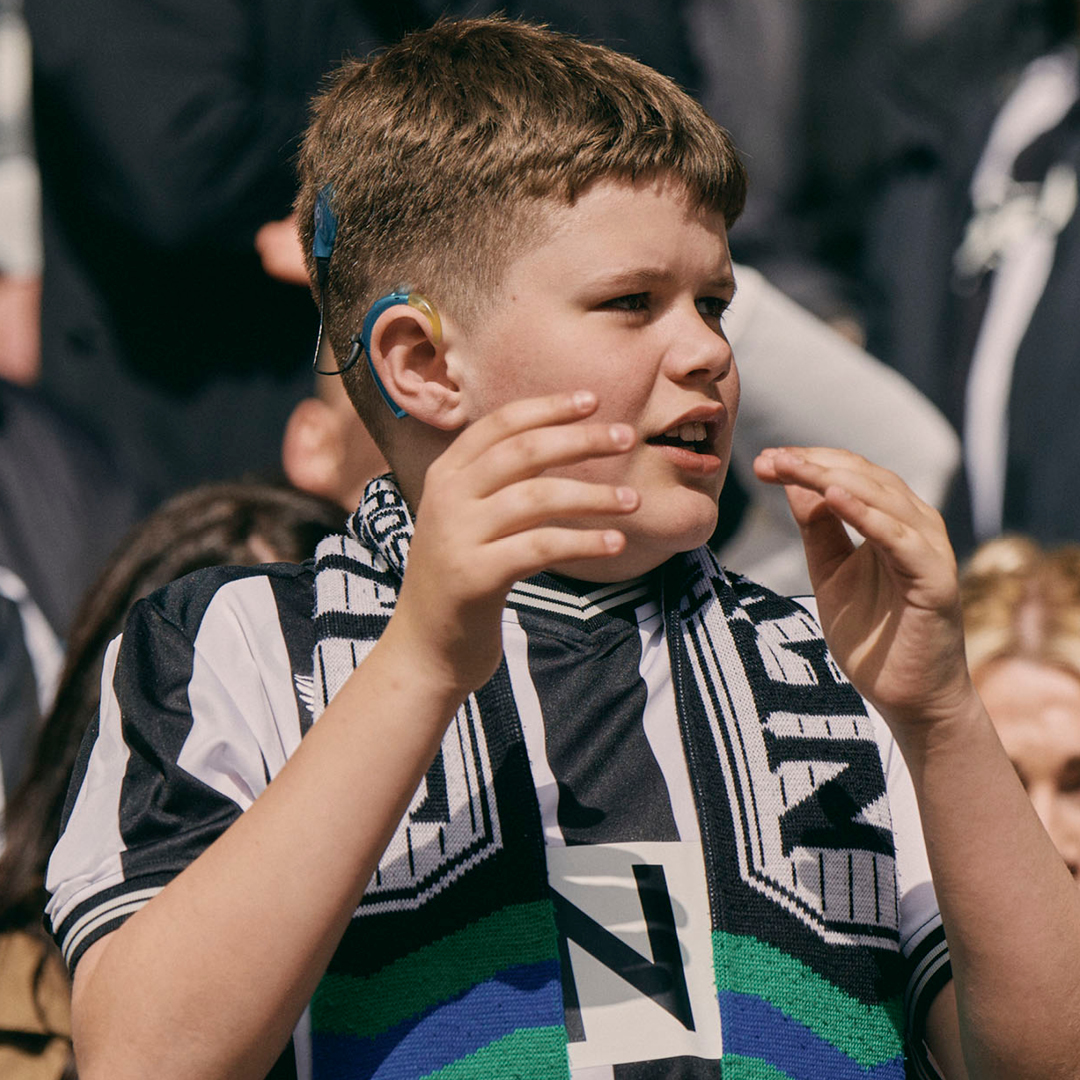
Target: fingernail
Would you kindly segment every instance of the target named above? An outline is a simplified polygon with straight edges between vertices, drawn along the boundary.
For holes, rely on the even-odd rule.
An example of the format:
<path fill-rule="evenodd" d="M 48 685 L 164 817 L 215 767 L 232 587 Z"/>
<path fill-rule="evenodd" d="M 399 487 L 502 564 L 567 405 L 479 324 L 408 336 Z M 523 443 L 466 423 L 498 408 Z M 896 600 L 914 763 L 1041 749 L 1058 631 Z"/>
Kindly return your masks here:
<path fill-rule="evenodd" d="M 637 501 L 637 493 L 633 488 L 627 487 L 620 487 L 616 489 L 616 497 L 618 502 L 625 507 L 633 507 Z"/>
<path fill-rule="evenodd" d="M 596 397 L 591 391 L 583 390 L 579 390 L 573 394 L 573 401 L 575 408 L 579 411 L 584 412 L 594 407 L 596 403 Z"/>
<path fill-rule="evenodd" d="M 616 447 L 627 448 L 633 445 L 634 437 L 634 432 L 632 428 L 624 424 L 612 424 L 609 429 L 609 435 L 612 442 Z"/>
<path fill-rule="evenodd" d="M 606 549 L 611 552 L 618 552 L 621 548 L 623 540 L 623 534 L 615 530 L 608 530 L 603 533 L 603 543 Z"/>

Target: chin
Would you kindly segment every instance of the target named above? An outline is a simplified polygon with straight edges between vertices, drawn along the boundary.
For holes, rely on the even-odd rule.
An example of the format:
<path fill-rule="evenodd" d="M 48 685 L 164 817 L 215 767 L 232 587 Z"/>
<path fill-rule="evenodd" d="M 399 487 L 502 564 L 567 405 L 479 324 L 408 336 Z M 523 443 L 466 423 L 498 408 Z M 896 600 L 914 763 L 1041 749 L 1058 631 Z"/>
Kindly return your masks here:
<path fill-rule="evenodd" d="M 718 496 L 709 491 L 686 490 L 661 503 L 655 516 L 657 535 L 669 538 L 676 544 L 675 551 L 689 551 L 707 542 L 716 528 L 718 519 Z"/>
<path fill-rule="evenodd" d="M 671 505 L 648 519 L 640 519 L 635 530 L 637 543 L 644 549 L 651 549 L 657 553 L 659 562 L 679 553 L 691 551 L 707 543 L 716 528 L 718 516 L 717 503 L 703 495 L 691 500 L 680 500 L 680 505 Z"/>

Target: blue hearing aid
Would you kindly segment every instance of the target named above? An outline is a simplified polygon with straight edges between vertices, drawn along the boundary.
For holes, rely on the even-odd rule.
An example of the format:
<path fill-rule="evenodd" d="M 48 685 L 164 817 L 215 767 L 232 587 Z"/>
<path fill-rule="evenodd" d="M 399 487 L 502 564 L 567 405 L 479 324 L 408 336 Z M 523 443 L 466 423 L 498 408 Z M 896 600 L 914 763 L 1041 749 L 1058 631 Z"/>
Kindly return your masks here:
<path fill-rule="evenodd" d="M 327 184 L 319 191 L 314 208 L 314 225 L 313 252 L 319 272 L 320 285 L 325 285 L 329 262 L 336 239 L 337 229 L 337 220 L 330 205 L 333 189 L 331 184 Z"/>
<path fill-rule="evenodd" d="M 392 398 L 376 372 L 371 356 L 370 341 L 375 324 L 383 312 L 394 306 L 402 304 L 412 307 L 425 315 L 431 325 L 433 343 L 438 345 L 442 340 L 441 321 L 435 308 L 428 299 L 421 294 L 409 290 L 407 286 L 403 286 L 375 301 L 365 316 L 360 333 L 352 336 L 352 348 L 341 371 L 347 371 L 357 360 L 361 350 L 365 353 L 371 376 L 382 397 L 396 418 L 402 418 L 408 415 Z"/>
<path fill-rule="evenodd" d="M 357 361 L 362 350 L 367 356 L 370 374 L 382 397 L 397 419 L 408 415 L 391 397 L 378 375 L 371 360 L 370 339 L 376 321 L 385 310 L 398 304 L 405 304 L 419 311 L 427 317 L 432 328 L 433 340 L 436 345 L 441 342 L 441 321 L 434 305 L 422 295 L 402 286 L 375 301 L 365 316 L 360 333 L 351 336 L 352 347 L 343 365 L 328 371 L 317 366 L 323 329 L 326 292 L 330 261 L 337 235 L 337 219 L 330 204 L 333 191 L 332 184 L 327 184 L 319 191 L 314 208 L 314 233 L 312 251 L 315 260 L 320 297 L 320 317 L 313 369 L 315 373 L 325 375 L 339 375 L 349 370 Z"/>
<path fill-rule="evenodd" d="M 329 272 L 329 263 L 337 235 L 337 220 L 330 205 L 333 189 L 331 184 L 327 184 L 319 191 L 313 212 L 314 224 L 314 233 L 312 251 L 316 266 L 317 283 L 319 288 L 319 323 L 313 363 L 313 371 L 318 374 L 334 374 L 338 372 L 322 370 L 317 366 L 323 331 L 327 281 Z"/>

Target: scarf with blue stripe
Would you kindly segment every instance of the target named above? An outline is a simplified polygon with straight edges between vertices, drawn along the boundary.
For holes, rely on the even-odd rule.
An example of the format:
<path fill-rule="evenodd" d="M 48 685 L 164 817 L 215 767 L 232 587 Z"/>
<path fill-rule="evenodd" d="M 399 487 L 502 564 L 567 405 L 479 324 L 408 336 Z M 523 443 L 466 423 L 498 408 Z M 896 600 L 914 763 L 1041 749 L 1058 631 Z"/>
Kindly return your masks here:
<path fill-rule="evenodd" d="M 706 548 L 671 559 L 663 568 L 663 613 L 682 734 L 706 858 L 717 994 L 720 1002 L 723 1080 L 902 1080 L 905 1074 L 903 997 L 907 975 L 899 947 L 895 855 L 883 773 L 872 723 L 861 699 L 831 658 L 815 622 L 801 606 L 722 570 Z M 506 664 L 462 705 L 383 857 L 311 1003 L 314 1078 L 388 1079 L 569 1078 L 556 921 L 548 887 L 540 816 Z M 371 649 L 394 611 L 413 527 L 409 510 L 390 476 L 371 482 L 346 534 L 325 539 L 316 554 L 316 717 Z"/>

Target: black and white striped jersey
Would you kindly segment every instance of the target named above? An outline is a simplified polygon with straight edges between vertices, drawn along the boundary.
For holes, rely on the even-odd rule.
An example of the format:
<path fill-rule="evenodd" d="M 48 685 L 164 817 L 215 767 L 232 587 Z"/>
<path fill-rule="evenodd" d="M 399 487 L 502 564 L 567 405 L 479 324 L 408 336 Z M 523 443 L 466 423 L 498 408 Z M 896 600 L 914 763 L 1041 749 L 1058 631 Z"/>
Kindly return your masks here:
<path fill-rule="evenodd" d="M 570 1058 L 574 1080 L 634 1080 L 639 1077 L 692 1079 L 717 1076 L 723 1036 L 715 988 L 709 907 L 697 813 L 679 727 L 661 609 L 644 580 L 575 591 L 558 579 L 543 575 L 512 590 L 503 618 L 504 648 L 524 733 L 544 829 L 549 879 L 563 936 L 563 976 Z M 921 947 L 930 954 L 916 981 L 929 1002 L 939 988 L 947 960 L 910 776 L 882 718 L 872 713 L 886 780 L 896 846 L 901 945 L 909 958 Z M 632 949 L 622 954 L 635 964 L 652 949 L 639 872 L 642 865 L 662 868 L 667 911 L 672 919 L 686 991 L 686 1017 L 658 1007 L 619 974 L 620 954 L 611 937 Z M 816 615 L 813 599 L 804 604 Z"/>
<path fill-rule="evenodd" d="M 549 878 L 562 936 L 563 990 L 574 1080 L 631 1080 L 640 1077 L 715 1075 L 723 1040 L 712 967 L 708 895 L 697 818 L 678 726 L 662 618 L 645 580 L 580 590 L 546 575 L 514 587 L 503 615 L 505 653 L 534 782 L 544 830 Z M 100 717 L 81 751 L 61 837 L 48 869 L 48 920 L 69 964 L 159 892 L 260 795 L 311 725 L 313 573 L 310 566 L 283 565 L 206 570 L 189 576 L 136 605 L 122 640 L 112 643 L 106 656 Z M 928 952 L 921 985 L 928 1002 L 939 987 L 947 963 L 910 778 L 883 722 L 875 720 L 896 840 L 902 946 Z M 671 919 L 678 946 L 669 962 L 678 965 L 696 1021 L 692 1026 L 620 977 L 620 956 L 651 954 L 641 897 L 657 898 L 655 917 Z M 310 1054 L 302 1022 L 283 1068 L 300 1077 L 309 1076 Z M 641 864 L 662 868 L 663 888 L 646 890 L 639 879 Z"/>

